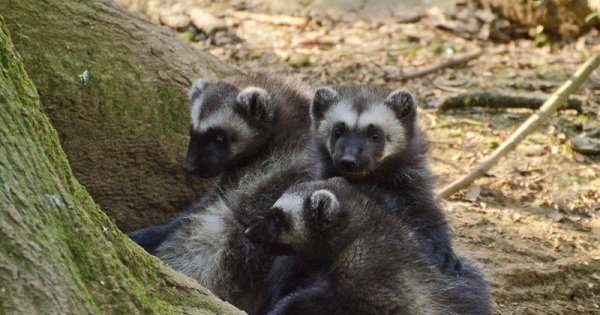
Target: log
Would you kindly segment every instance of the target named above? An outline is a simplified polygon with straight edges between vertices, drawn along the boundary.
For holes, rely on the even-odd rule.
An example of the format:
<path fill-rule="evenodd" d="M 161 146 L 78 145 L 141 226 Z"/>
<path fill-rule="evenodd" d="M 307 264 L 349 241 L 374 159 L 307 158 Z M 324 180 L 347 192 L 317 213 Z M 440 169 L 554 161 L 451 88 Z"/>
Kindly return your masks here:
<path fill-rule="evenodd" d="M 146 254 L 126 237 L 98 207 L 74 176 L 58 140 L 58 134 L 43 111 L 36 88 L 26 73 L 20 56 L 12 45 L 4 20 L 0 17 L 0 239 L 0 314 L 196 314 L 244 314 L 232 306 L 223 302 L 192 280 L 174 272 L 156 259 Z"/>
<path fill-rule="evenodd" d="M 545 99 L 534 97 L 504 94 L 495 92 L 476 91 L 464 93 L 447 99 L 437 108 L 441 111 L 453 109 L 462 109 L 472 107 L 501 108 L 516 108 L 539 109 L 543 104 Z M 580 113 L 583 111 L 581 99 L 569 98 L 566 104 L 559 109 L 564 110 L 575 110 Z"/>

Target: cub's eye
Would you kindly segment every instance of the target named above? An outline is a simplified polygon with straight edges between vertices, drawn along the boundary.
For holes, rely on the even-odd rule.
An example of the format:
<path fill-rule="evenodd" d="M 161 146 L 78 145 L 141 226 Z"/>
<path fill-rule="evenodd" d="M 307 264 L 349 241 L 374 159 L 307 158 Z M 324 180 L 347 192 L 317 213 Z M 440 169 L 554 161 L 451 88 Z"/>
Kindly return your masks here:
<path fill-rule="evenodd" d="M 371 134 L 371 140 L 375 142 L 381 141 L 380 140 L 380 133 L 378 132 L 376 132 Z"/>
<path fill-rule="evenodd" d="M 278 226 L 281 223 L 282 219 L 280 214 L 278 213 L 274 214 L 270 217 L 271 224 L 274 226 Z"/>
<path fill-rule="evenodd" d="M 339 138 L 341 135 L 341 131 L 339 127 L 335 127 L 333 130 L 333 133 L 334 137 Z"/>
<path fill-rule="evenodd" d="M 212 138 L 213 142 L 219 145 L 221 145 L 225 144 L 226 140 L 226 136 L 224 134 L 220 133 L 215 133 L 217 134 L 213 134 Z"/>
<path fill-rule="evenodd" d="M 344 125 L 342 124 L 340 125 L 336 125 L 332 130 L 332 134 L 334 138 L 334 139 L 338 139 L 343 134 L 344 130 Z"/>
<path fill-rule="evenodd" d="M 375 128 L 371 128 L 370 130 L 370 134 L 371 140 L 375 142 L 379 142 L 382 139 L 381 132 L 379 129 Z"/>
<path fill-rule="evenodd" d="M 276 215 L 271 218 L 272 223 L 276 224 L 280 223 L 281 219 L 279 216 Z"/>

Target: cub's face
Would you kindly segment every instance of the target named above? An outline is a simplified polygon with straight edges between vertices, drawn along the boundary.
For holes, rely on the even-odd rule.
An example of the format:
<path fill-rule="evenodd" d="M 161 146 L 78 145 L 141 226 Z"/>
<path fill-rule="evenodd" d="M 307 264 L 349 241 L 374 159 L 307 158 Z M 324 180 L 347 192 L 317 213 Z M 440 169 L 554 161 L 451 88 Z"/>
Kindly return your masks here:
<path fill-rule="evenodd" d="M 371 173 L 386 159 L 397 154 L 401 154 L 412 136 L 416 117 L 416 107 L 414 98 L 409 92 L 402 90 L 397 90 L 390 93 L 382 90 L 368 87 L 350 87 L 342 88 L 339 92 L 327 87 L 321 87 L 316 92 L 311 107 L 311 114 L 313 130 L 320 147 L 326 152 L 331 160 L 336 171 L 342 176 L 349 179 L 358 179 Z"/>
<path fill-rule="evenodd" d="M 328 181 L 317 181 L 299 184 L 292 187 L 280 197 L 264 217 L 260 218 L 246 230 L 246 236 L 254 243 L 267 245 L 274 255 L 290 255 L 306 257 L 317 256 L 322 256 L 322 251 L 327 251 L 331 236 L 336 234 L 348 224 L 348 214 L 340 205 L 336 196 L 331 190 L 327 189 L 330 184 Z"/>
<path fill-rule="evenodd" d="M 193 85 L 189 92 L 190 106 L 190 139 L 183 167 L 187 172 L 205 178 L 217 176 L 224 172 L 227 168 L 239 162 L 261 142 L 259 136 L 270 123 L 271 117 L 269 110 L 269 95 L 264 89 L 256 87 L 248 87 L 240 91 L 232 85 L 222 82 L 210 82 L 200 78 Z"/>

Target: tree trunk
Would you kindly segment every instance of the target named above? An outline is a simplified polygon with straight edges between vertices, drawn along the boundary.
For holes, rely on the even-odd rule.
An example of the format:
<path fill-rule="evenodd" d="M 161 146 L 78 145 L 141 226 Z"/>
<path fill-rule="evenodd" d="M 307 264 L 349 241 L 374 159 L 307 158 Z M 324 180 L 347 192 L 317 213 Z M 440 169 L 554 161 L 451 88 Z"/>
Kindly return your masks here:
<path fill-rule="evenodd" d="M 540 25 L 544 26 L 544 29 L 562 37 L 571 38 L 580 35 L 594 25 L 600 25 L 600 19 L 596 18 L 586 23 L 585 19 L 588 14 L 600 10 L 600 0 L 549 0 L 545 1 L 531 0 L 471 0 L 477 3 L 491 9 L 510 21 L 516 22 L 522 25 L 533 27 Z"/>
<path fill-rule="evenodd" d="M 4 21 L 0 18 L 0 259 L 0 314 L 165 314 L 176 313 L 199 314 L 243 314 L 231 306 L 219 300 L 192 280 L 177 274 L 156 259 L 144 253 L 119 231 L 107 216 L 100 211 L 86 191 L 73 176 L 64 153 L 60 147 L 56 132 L 43 112 L 34 86 L 25 72 L 21 58 L 16 52 L 7 33 Z"/>
<path fill-rule="evenodd" d="M 209 54 L 196 50 L 167 29 L 155 25 L 126 11 L 109 0 L 56 1 L 46 0 L 1 0 L 0 13 L 4 17 L 18 51 L 22 54 L 25 67 L 38 89 L 44 111 L 49 117 L 57 131 L 74 173 L 99 205 L 123 230 L 128 231 L 166 220 L 165 213 L 169 216 L 182 209 L 208 186 L 206 181 L 193 180 L 182 171 L 180 166 L 188 137 L 188 107 L 186 99 L 186 91 L 196 77 L 220 77 L 238 72 Z"/>

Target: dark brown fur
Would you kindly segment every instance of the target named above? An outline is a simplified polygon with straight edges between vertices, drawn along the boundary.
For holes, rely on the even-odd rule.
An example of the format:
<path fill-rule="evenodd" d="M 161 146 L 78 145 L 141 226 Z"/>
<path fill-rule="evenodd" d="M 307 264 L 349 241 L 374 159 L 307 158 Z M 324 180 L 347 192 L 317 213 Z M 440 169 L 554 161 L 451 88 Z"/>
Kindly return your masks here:
<path fill-rule="evenodd" d="M 390 89 L 361 86 L 340 87 L 333 95 L 329 90 L 320 89 L 316 92 L 312 107 L 313 124 L 315 147 L 321 159 L 321 178 L 340 176 L 347 178 L 357 189 L 365 193 L 384 208 L 400 217 L 415 231 L 416 237 L 425 252 L 444 272 L 460 271 L 460 262 L 456 258 L 452 250 L 448 224 L 436 201 L 432 188 L 432 176 L 429 171 L 427 159 L 427 145 L 416 121 L 416 104 L 412 95 L 402 90 L 394 95 Z M 327 150 L 325 142 L 319 140 L 316 134 L 324 114 L 331 108 L 342 102 L 347 102 L 360 116 L 375 104 L 382 103 L 392 109 L 399 124 L 403 125 L 405 144 L 379 162 L 379 156 L 374 156 L 377 152 L 369 150 L 367 145 L 370 141 L 365 134 L 354 135 L 354 139 L 362 141 L 357 144 L 348 140 L 351 130 L 339 137 L 332 146 L 335 150 L 333 155 Z M 370 162 L 359 164 L 349 172 L 336 158 L 337 152 L 355 149 L 358 160 L 363 159 Z M 387 141 L 387 136 L 384 128 L 382 137 Z M 334 141 L 330 135 L 328 141 Z"/>
<path fill-rule="evenodd" d="M 299 81 L 274 73 L 253 73 L 229 77 L 219 81 L 202 80 L 196 81 L 188 93 L 192 105 L 201 98 L 202 102 L 198 117 L 192 118 L 202 121 L 216 112 L 231 108 L 231 118 L 240 117 L 253 132 L 247 139 L 233 139 L 230 131 L 240 126 L 232 126 L 232 121 L 227 121 L 216 130 L 199 133 L 190 125 L 190 139 L 183 167 L 192 174 L 204 177 L 221 176 L 216 190 L 208 194 L 186 209 L 182 216 L 164 225 L 153 226 L 128 233 L 128 236 L 148 252 L 154 254 L 157 247 L 175 230 L 181 226 L 183 218 L 189 213 L 200 211 L 218 199 L 224 193 L 239 186 L 240 178 L 253 172 L 264 163 L 284 152 L 290 155 L 301 155 L 310 138 L 309 97 L 309 89 Z M 250 87 L 262 89 L 268 94 L 265 98 L 255 93 L 248 93 L 247 97 L 240 99 L 241 92 Z M 231 144 L 235 141 L 243 143 L 234 155 L 231 151 Z M 225 144 L 220 146 L 214 141 L 215 135 L 225 137 Z M 240 100 L 248 102 L 240 105 Z"/>
<path fill-rule="evenodd" d="M 246 233 L 253 239 L 276 249 L 286 248 L 281 254 L 294 255 L 319 268 L 293 292 L 275 303 L 267 314 L 272 315 L 309 314 L 415 315 L 420 314 L 473 314 L 482 315 L 491 314 L 486 281 L 476 265 L 464 259 L 463 276 L 454 276 L 443 274 L 422 251 L 412 228 L 404 223 L 400 218 L 378 204 L 342 179 L 302 183 L 289 189 L 280 200 L 294 196 L 303 196 L 295 205 L 274 206 L 265 218 L 254 224 Z M 299 227 L 305 231 L 295 231 Z"/>
<path fill-rule="evenodd" d="M 423 254 L 446 275 L 462 276 L 465 272 L 452 249 L 448 225 L 444 216 L 437 204 L 432 189 L 432 177 L 429 171 L 427 160 L 427 146 L 416 122 L 416 104 L 411 94 L 404 91 L 393 93 L 389 89 L 364 86 L 346 86 L 335 91 L 329 88 L 319 89 L 315 94 L 311 110 L 313 134 L 313 147 L 319 160 L 320 178 L 326 179 L 336 176 L 345 177 L 355 188 L 368 196 L 370 200 L 399 219 L 412 230 Z M 361 130 L 346 128 L 337 138 L 332 136 L 333 130 L 325 130 L 326 134 L 320 133 L 321 121 L 326 118 L 327 111 L 339 103 L 344 103 L 359 116 L 364 115 L 376 104 L 383 104 L 391 109 L 391 115 L 403 128 L 402 145 L 390 143 L 393 139 L 385 129 L 379 131 L 380 141 L 375 143 L 369 138 L 373 132 L 368 127 Z M 319 261 L 309 261 L 292 258 L 282 257 L 276 259 L 273 267 L 267 277 L 266 296 L 261 309 L 263 313 L 280 300 L 285 298 L 303 286 L 306 278 L 320 269 Z M 396 145 L 393 152 L 381 160 L 387 145 Z M 343 160 L 348 157 L 353 158 L 354 165 L 346 167 Z M 342 116 L 349 113 L 344 111 L 337 114 Z M 374 121 L 386 118 L 377 116 Z M 394 224 L 395 220 L 391 220 L 389 224 Z M 329 148 L 333 148 L 332 155 Z"/>

